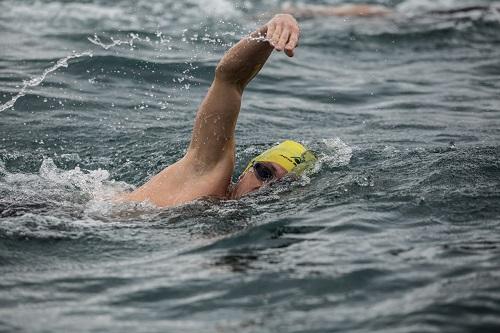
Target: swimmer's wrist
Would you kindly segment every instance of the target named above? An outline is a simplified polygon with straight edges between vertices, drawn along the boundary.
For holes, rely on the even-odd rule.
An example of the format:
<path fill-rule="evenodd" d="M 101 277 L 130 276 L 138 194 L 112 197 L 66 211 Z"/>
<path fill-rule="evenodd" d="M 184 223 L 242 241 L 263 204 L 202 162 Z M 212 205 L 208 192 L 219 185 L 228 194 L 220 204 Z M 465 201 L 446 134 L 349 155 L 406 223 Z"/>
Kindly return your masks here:
<path fill-rule="evenodd" d="M 268 29 L 267 24 L 265 24 L 257 29 L 251 33 L 250 32 L 249 38 L 252 39 L 258 40 L 267 41 L 266 38 L 267 31 Z"/>

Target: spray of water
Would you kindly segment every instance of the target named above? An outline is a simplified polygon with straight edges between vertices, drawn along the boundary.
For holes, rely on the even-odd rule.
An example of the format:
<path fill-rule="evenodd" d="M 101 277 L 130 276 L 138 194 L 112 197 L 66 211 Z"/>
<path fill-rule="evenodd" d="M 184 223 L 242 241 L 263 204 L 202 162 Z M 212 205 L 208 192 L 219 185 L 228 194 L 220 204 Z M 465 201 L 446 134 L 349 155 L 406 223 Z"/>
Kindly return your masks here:
<path fill-rule="evenodd" d="M 115 46 L 125 45 L 129 45 L 131 47 L 135 46 L 134 45 L 134 41 L 138 40 L 136 41 L 150 42 L 150 39 L 147 37 L 143 39 L 137 34 L 131 33 L 130 35 L 129 33 L 130 39 L 126 40 L 115 39 L 112 37 L 110 38 L 112 42 L 108 44 L 103 43 L 100 38 L 95 33 L 93 37 L 89 37 L 87 38 L 90 42 L 103 48 L 107 50 Z"/>
<path fill-rule="evenodd" d="M 89 50 L 78 53 L 74 53 L 58 60 L 54 65 L 45 69 L 41 74 L 23 82 L 22 88 L 8 101 L 0 105 L 0 112 L 4 111 L 13 107 L 19 98 L 25 96 L 29 89 L 38 86 L 45 80 L 48 75 L 62 67 L 67 67 L 70 60 L 87 56 L 92 57 L 93 53 Z M 171 37 L 165 36 L 161 32 L 157 31 L 156 36 L 159 40 L 152 40 L 149 36 L 143 37 L 135 33 L 130 33 L 127 39 L 119 39 L 114 37 L 110 37 L 111 42 L 107 43 L 102 40 L 97 34 L 87 37 L 89 42 L 102 48 L 108 50 L 114 47 L 127 46 L 133 51 L 136 47 L 135 42 L 139 42 L 152 45 L 155 44 L 168 44 L 172 43 Z M 188 29 L 182 30 L 182 37 L 181 41 L 185 43 L 192 43 L 199 42 L 227 47 L 231 46 L 231 43 L 226 43 L 219 37 L 230 36 L 234 36 L 236 32 L 232 31 L 221 33 L 216 33 L 214 37 L 209 34 L 205 34 L 201 37 L 198 33 L 194 33 L 191 37 L 187 35 Z M 191 70 L 198 68 L 192 62 L 196 57 L 196 53 L 190 60 L 185 63 L 190 67 L 182 72 L 182 77 L 176 80 L 180 83 L 187 79 L 192 79 L 193 77 L 189 75 Z M 188 90 L 191 85 L 187 83 L 183 83 L 182 89 Z M 258 37 L 257 40 L 264 40 L 264 37 Z M 171 45 L 167 48 L 171 51 Z M 223 20 L 219 23 L 225 23 Z"/>
<path fill-rule="evenodd" d="M 93 54 L 89 51 L 84 51 L 86 52 L 72 54 L 60 59 L 52 66 L 47 68 L 43 71 L 41 75 L 33 77 L 29 80 L 24 81 L 21 90 L 8 101 L 5 103 L 0 105 L 0 112 L 1 112 L 13 107 L 19 98 L 25 96 L 29 88 L 35 87 L 41 84 L 46 78 L 49 74 L 57 70 L 62 67 L 68 67 L 68 61 L 72 59 L 80 58 L 85 56 L 92 57 Z"/>

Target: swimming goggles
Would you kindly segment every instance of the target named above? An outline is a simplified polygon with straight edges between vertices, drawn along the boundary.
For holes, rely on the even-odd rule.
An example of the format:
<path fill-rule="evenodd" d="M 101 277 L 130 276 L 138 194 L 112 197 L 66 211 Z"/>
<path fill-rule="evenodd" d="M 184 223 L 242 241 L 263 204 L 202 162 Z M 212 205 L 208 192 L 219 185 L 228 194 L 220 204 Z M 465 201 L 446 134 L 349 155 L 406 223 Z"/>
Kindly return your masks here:
<path fill-rule="evenodd" d="M 254 162 L 252 166 L 254 173 L 257 178 L 258 179 L 263 182 L 267 182 L 272 180 L 277 177 L 275 177 L 275 170 L 269 166 L 261 162 Z"/>

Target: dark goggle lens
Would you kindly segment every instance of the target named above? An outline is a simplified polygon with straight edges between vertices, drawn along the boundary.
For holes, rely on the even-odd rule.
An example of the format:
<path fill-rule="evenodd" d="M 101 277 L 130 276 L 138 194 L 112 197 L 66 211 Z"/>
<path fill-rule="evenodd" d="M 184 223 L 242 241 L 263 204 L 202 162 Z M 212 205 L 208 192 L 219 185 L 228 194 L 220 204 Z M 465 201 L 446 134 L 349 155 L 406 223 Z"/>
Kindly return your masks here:
<path fill-rule="evenodd" d="M 256 176 L 262 181 L 266 181 L 271 180 L 274 176 L 273 171 L 267 166 L 263 164 L 258 162 L 253 165 L 253 167 L 255 171 Z"/>

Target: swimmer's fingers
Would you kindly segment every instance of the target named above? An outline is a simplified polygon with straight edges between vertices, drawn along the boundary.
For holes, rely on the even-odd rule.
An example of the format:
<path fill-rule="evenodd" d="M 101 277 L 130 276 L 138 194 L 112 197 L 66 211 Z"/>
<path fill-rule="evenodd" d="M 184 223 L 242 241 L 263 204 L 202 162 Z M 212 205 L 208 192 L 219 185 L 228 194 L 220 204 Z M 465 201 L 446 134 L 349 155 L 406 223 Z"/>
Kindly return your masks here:
<path fill-rule="evenodd" d="M 278 51 L 282 51 L 285 49 L 285 45 L 286 45 L 289 39 L 290 35 L 290 31 L 287 29 L 285 29 L 281 34 L 279 38 L 279 40 L 275 46 L 275 49 Z"/>
<path fill-rule="evenodd" d="M 298 46 L 298 42 L 300 34 L 300 30 L 296 29 L 290 35 L 284 49 L 286 54 L 290 57 L 293 57 L 295 48 Z"/>
<path fill-rule="evenodd" d="M 267 25 L 267 29 L 266 36 L 268 41 L 271 42 L 271 38 L 273 35 L 276 29 L 276 25 L 274 21 L 272 19 Z"/>
<path fill-rule="evenodd" d="M 298 39 L 299 29 L 298 24 L 294 17 L 290 15 L 286 14 L 278 14 L 269 21 L 267 25 L 267 33 L 266 35 L 267 39 L 271 45 L 273 47 L 278 51 L 285 51 L 288 56 L 293 56 L 293 50 L 296 46 Z"/>
<path fill-rule="evenodd" d="M 280 38 L 282 34 L 282 28 L 283 30 L 282 24 L 277 24 L 273 34 L 268 34 L 268 37 L 271 44 L 274 48 L 277 48 Z"/>

